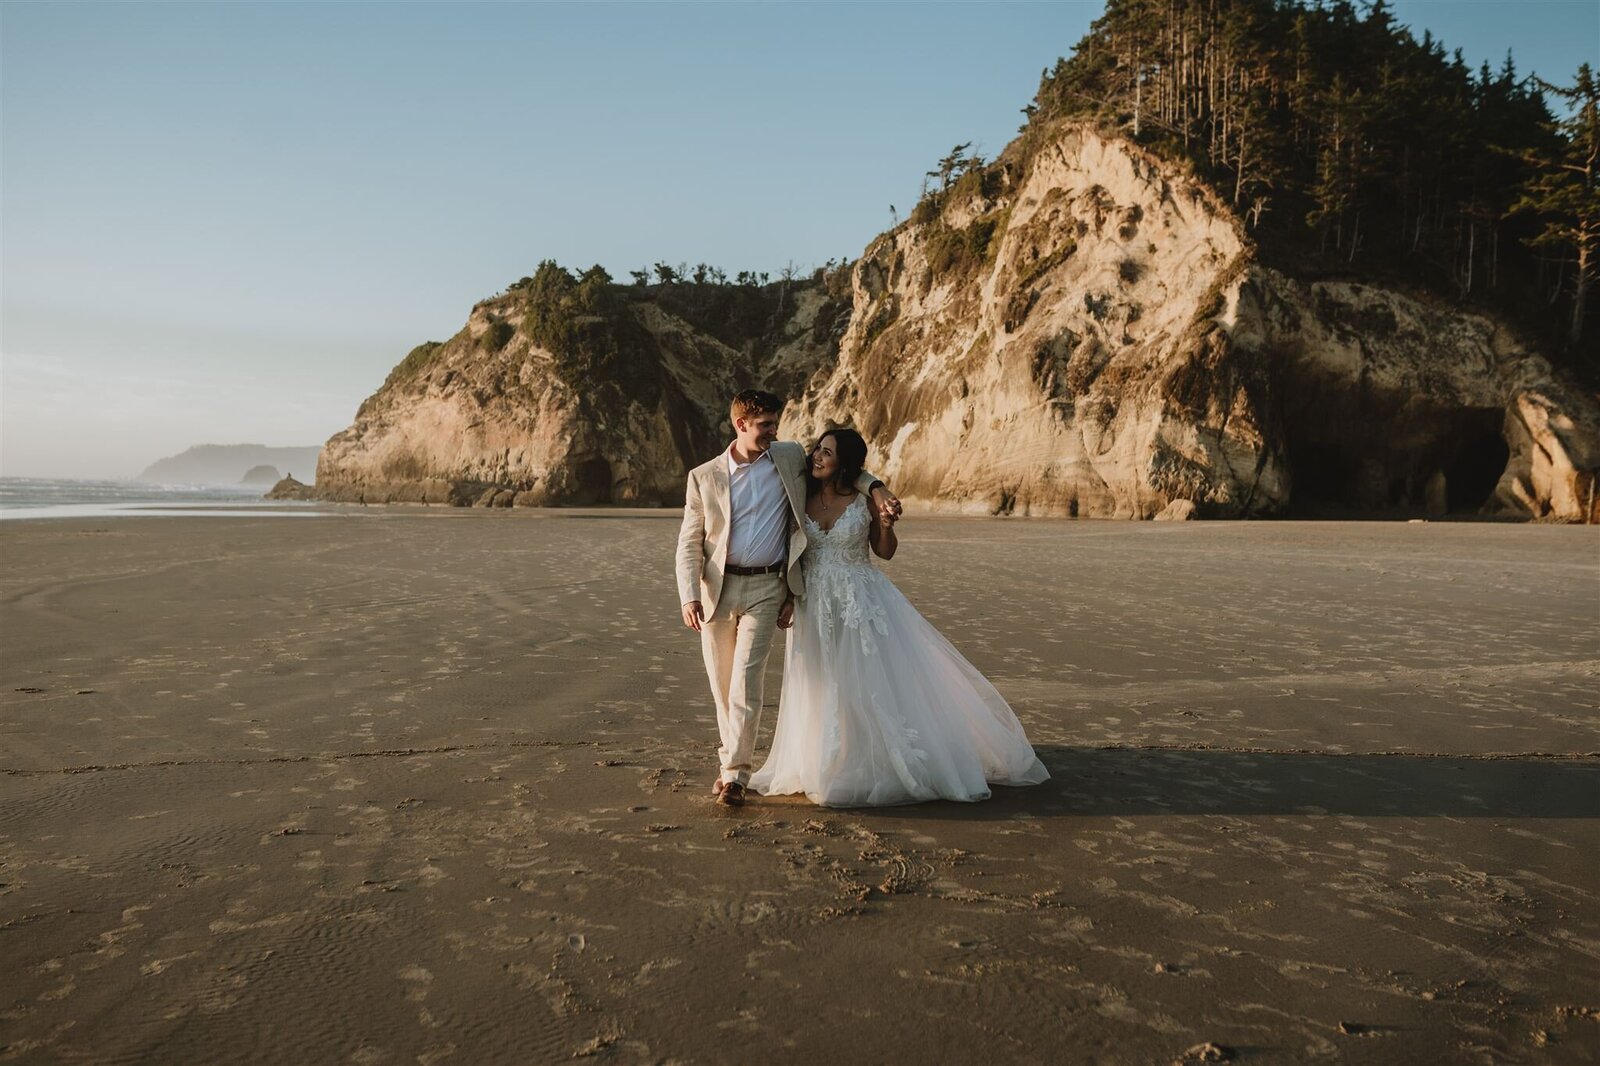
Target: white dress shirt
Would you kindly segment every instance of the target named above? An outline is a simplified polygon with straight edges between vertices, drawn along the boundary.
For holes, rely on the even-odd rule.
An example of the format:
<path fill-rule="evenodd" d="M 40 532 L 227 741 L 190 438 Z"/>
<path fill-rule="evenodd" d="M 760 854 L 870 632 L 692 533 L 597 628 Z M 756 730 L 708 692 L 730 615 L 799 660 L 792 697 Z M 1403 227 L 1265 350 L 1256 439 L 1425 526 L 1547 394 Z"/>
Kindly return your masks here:
<path fill-rule="evenodd" d="M 730 485 L 731 504 L 727 564 L 746 567 L 765 567 L 783 562 L 786 556 L 787 522 L 787 502 L 780 475 L 769 452 L 764 452 L 752 462 L 738 463 L 731 444 L 726 454 Z"/>

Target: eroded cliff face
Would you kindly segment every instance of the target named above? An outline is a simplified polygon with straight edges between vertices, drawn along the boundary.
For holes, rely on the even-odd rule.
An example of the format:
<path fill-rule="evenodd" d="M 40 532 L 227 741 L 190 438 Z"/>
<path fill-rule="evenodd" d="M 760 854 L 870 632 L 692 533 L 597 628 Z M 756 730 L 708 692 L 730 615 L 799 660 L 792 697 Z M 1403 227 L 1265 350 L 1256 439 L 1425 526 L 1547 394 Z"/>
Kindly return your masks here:
<path fill-rule="evenodd" d="M 1178 515 L 1225 517 L 1276 513 L 1493 512 L 1594 521 L 1594 470 L 1600 463 L 1600 408 L 1497 322 L 1427 298 L 1349 282 L 1301 282 L 1260 265 L 1234 214 L 1204 187 L 1129 143 L 1069 126 L 1025 164 L 1001 156 L 1004 189 L 946 203 L 940 216 L 907 224 L 874 242 L 856 268 L 853 317 L 836 364 L 819 370 L 785 418 L 785 434 L 810 440 L 831 424 L 853 424 L 875 445 L 870 461 L 914 504 L 931 510 L 1145 518 Z M 977 225 L 995 228 L 985 255 L 956 270 L 939 268 L 953 234 L 970 234 Z"/>
<path fill-rule="evenodd" d="M 792 397 L 783 435 L 809 441 L 830 425 L 854 425 L 872 444 L 870 462 L 913 507 L 944 511 L 1137 518 L 1305 513 L 1495 511 L 1568 520 L 1595 520 L 1595 468 L 1600 465 L 1600 408 L 1494 320 L 1421 296 L 1350 282 L 1297 280 L 1261 266 L 1235 214 L 1202 184 L 1126 141 L 1067 125 L 1023 151 L 1015 144 L 974 181 L 963 181 L 871 244 L 854 267 L 846 299 L 834 299 L 820 281 L 755 289 L 664 287 L 624 294 L 573 328 L 607 330 L 616 358 L 590 365 L 540 346 L 528 324 L 528 293 L 516 289 L 479 305 L 456 338 L 402 365 L 323 451 L 316 486 L 325 498 L 518 505 L 681 502 L 684 473 L 728 440 L 726 401 L 739 387 L 765 387 Z"/>
<path fill-rule="evenodd" d="M 1009 189 L 947 205 L 941 217 L 904 226 L 876 242 L 857 265 L 854 314 L 837 365 L 815 376 L 785 419 L 785 433 L 809 439 L 830 423 L 852 423 L 876 446 L 872 461 L 908 500 L 933 510 L 1151 518 L 1175 499 L 1193 499 L 1213 515 L 1272 511 L 1288 500 L 1289 482 L 1274 436 L 1261 422 L 1269 382 L 1260 363 L 1227 343 L 1216 314 L 1251 260 L 1236 219 L 1199 184 L 1177 176 L 1140 150 L 1070 128 L 1026 164 L 999 161 Z M 938 265 L 951 235 L 993 225 L 986 254 L 952 271 Z"/>
<path fill-rule="evenodd" d="M 318 468 L 318 492 L 326 499 L 367 502 L 417 502 L 493 506 L 613 503 L 672 506 L 682 502 L 685 467 L 724 443 L 728 398 L 769 371 L 782 375 L 785 366 L 794 381 L 830 356 L 838 338 L 827 331 L 831 303 L 819 286 L 793 286 L 781 296 L 775 328 L 757 324 L 764 351 L 754 355 L 755 336 L 735 347 L 672 313 L 658 300 L 625 298 L 607 312 L 612 322 L 578 321 L 580 327 L 606 326 L 621 340 L 616 361 L 600 368 L 582 365 L 540 346 L 529 334 L 527 294 L 515 290 L 479 304 L 459 333 L 409 369 L 404 365 L 362 406 L 353 425 L 327 441 Z"/>
<path fill-rule="evenodd" d="M 1293 474 L 1296 511 L 1331 506 L 1377 512 L 1403 507 L 1432 514 L 1486 512 L 1592 522 L 1594 470 L 1600 463 L 1600 412 L 1593 399 L 1557 377 L 1549 363 L 1492 318 L 1459 311 L 1430 298 L 1352 282 L 1303 282 L 1254 267 L 1239 289 L 1227 327 L 1234 347 L 1252 352 L 1271 369 L 1282 448 Z"/>

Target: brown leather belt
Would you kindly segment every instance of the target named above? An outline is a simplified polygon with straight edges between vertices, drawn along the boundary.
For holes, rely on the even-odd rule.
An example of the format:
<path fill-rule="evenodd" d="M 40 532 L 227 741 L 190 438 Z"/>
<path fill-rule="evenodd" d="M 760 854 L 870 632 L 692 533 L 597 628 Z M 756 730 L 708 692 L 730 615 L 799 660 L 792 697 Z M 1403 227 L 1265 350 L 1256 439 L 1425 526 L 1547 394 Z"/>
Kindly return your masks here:
<path fill-rule="evenodd" d="M 782 562 L 765 567 L 748 567 L 729 564 L 724 566 L 724 572 L 731 575 L 746 576 L 752 576 L 779 573 L 785 568 Z"/>

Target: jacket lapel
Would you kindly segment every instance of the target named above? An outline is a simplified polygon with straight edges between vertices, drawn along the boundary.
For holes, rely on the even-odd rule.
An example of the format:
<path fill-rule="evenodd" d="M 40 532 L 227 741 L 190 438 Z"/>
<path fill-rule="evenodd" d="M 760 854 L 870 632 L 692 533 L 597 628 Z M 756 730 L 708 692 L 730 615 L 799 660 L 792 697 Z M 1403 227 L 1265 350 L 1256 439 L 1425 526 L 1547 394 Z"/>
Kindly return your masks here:
<path fill-rule="evenodd" d="M 798 456 L 794 454 L 794 449 L 786 448 L 782 449 L 783 459 L 779 459 L 779 452 L 775 447 L 772 454 L 780 474 L 780 479 L 795 520 L 798 524 L 804 514 L 805 501 L 804 494 L 804 484 Z"/>
<path fill-rule="evenodd" d="M 731 525 L 731 488 L 726 455 L 720 455 L 713 463 L 710 473 L 717 503 L 725 525 Z"/>

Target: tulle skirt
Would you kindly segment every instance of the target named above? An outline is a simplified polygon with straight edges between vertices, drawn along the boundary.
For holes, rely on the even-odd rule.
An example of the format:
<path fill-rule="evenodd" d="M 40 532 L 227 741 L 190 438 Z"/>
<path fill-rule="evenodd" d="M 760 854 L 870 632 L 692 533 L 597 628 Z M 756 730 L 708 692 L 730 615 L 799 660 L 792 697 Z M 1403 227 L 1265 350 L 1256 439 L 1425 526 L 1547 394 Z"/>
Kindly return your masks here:
<path fill-rule="evenodd" d="M 972 802 L 990 797 L 989 784 L 1032 785 L 1049 779 L 1013 711 L 988 680 L 916 610 L 883 573 L 872 566 L 828 563 L 807 574 L 808 593 L 798 601 L 795 622 L 788 634 L 783 689 L 769 758 L 749 782 L 752 790 L 767 795 L 804 793 L 815 804 L 838 807 L 904 804 L 940 799 Z"/>

